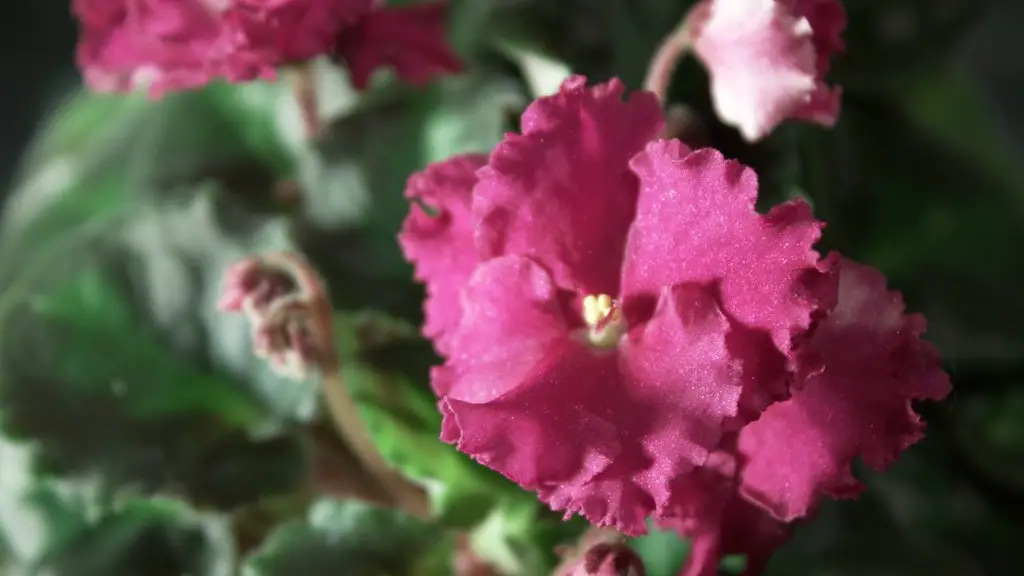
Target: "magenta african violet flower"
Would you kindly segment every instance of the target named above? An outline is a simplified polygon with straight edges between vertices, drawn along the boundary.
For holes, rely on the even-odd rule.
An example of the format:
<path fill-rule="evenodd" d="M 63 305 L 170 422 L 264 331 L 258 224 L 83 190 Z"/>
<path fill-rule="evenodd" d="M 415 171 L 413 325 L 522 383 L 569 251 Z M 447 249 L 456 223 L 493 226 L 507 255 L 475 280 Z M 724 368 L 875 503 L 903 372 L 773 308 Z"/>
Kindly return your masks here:
<path fill-rule="evenodd" d="M 474 177 L 470 172 L 479 159 L 461 157 L 411 180 L 410 192 L 441 211 L 432 223 L 424 212 L 411 215 L 401 240 L 430 288 L 427 328 L 449 360 L 434 376 L 445 415 L 445 438 L 488 465 L 538 493 L 553 506 L 635 534 L 643 532 L 645 517 L 668 509 L 676 496 L 670 482 L 702 465 L 717 446 L 727 420 L 739 416 L 741 397 L 758 398 L 782 386 L 780 365 L 794 333 L 808 328 L 813 312 L 828 305 L 830 295 L 812 247 L 821 229 L 804 202 L 788 203 L 763 216 L 753 210 L 757 183 L 753 172 L 711 150 L 690 151 L 680 142 L 653 140 L 664 122 L 656 97 L 645 92 L 622 102 L 623 87 L 617 80 L 588 89 L 580 77 L 567 81 L 559 95 L 538 100 L 522 116 L 523 135 L 509 135 Z M 430 242 L 448 243 L 445 251 L 432 248 Z"/>
<path fill-rule="evenodd" d="M 904 317 L 898 295 L 886 292 L 880 273 L 833 255 L 821 260 L 813 248 L 822 227 L 803 200 L 787 202 L 762 215 L 754 209 L 758 185 L 754 172 L 710 149 L 691 150 L 679 141 L 655 139 L 664 122 L 656 96 L 642 91 L 623 101 L 624 88 L 617 80 L 587 88 L 582 77 L 573 77 L 554 96 L 538 99 L 522 114 L 522 134 L 509 134 L 489 157 L 468 155 L 433 165 L 410 179 L 407 195 L 417 201 L 399 239 L 428 291 L 425 331 L 447 360 L 433 372 L 433 384 L 444 417 L 441 438 L 536 493 L 553 507 L 632 534 L 644 533 L 646 518 L 658 518 L 694 538 L 707 562 L 734 551 L 765 558 L 788 536 L 787 521 L 806 514 L 819 494 L 852 495 L 849 464 L 856 456 L 881 467 L 920 435 L 921 426 L 908 404 L 912 398 L 942 398 L 950 387 L 935 352 L 918 338 L 924 327 L 919 316 Z M 702 561 L 692 561 L 692 574 L 705 574 Z"/>
<path fill-rule="evenodd" d="M 763 138 L 785 119 L 793 118 L 830 126 L 834 125 L 839 113 L 841 89 L 828 87 L 824 81 L 833 55 L 845 49 L 841 36 L 846 24 L 845 10 L 839 0 L 702 0 L 688 16 L 687 29 L 694 51 L 710 73 L 713 104 L 722 121 L 736 127 L 746 139 L 753 141 Z"/>
<path fill-rule="evenodd" d="M 406 82 L 421 83 L 440 73 L 458 71 L 459 63 L 444 39 L 444 3 L 395 8 L 381 6 L 374 0 L 73 0 L 72 9 L 81 23 L 82 35 L 78 49 L 78 63 L 89 86 L 98 91 L 128 91 L 146 85 L 152 94 L 199 87 L 219 77 L 233 82 L 274 77 L 277 67 L 301 62 L 323 54 L 337 55 L 351 64 L 355 82 L 361 89 L 375 70 L 391 65 Z"/>

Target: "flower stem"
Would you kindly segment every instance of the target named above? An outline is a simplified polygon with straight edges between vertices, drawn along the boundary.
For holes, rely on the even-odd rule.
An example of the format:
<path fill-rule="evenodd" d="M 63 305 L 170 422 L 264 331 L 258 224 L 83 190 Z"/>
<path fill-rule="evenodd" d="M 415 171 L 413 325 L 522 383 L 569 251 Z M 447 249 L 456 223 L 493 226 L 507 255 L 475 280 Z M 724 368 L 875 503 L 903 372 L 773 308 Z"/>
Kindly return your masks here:
<path fill-rule="evenodd" d="M 399 474 L 383 459 L 373 443 L 369 433 L 364 424 L 340 370 L 337 368 L 324 372 L 323 384 L 325 397 L 330 414 L 338 430 L 352 450 L 371 474 L 380 482 L 382 486 L 392 497 L 397 507 L 418 518 L 425 519 L 430 516 L 430 503 L 424 490 Z"/>
<path fill-rule="evenodd" d="M 336 428 L 357 459 L 391 497 L 397 507 L 418 518 L 427 519 L 430 514 L 430 502 L 424 490 L 404 477 L 387 463 L 377 449 L 358 411 L 358 407 L 348 388 L 337 353 L 333 335 L 333 313 L 328 294 L 322 281 L 310 265 L 297 255 L 285 252 L 279 252 L 263 257 L 266 264 L 288 271 L 294 280 L 299 294 L 307 304 L 310 335 L 318 354 L 316 360 L 323 377 L 323 391 L 328 410 Z"/>
<path fill-rule="evenodd" d="M 683 23 L 670 33 L 661 44 L 650 63 L 644 83 L 644 89 L 653 92 L 664 104 L 667 99 L 667 93 L 674 73 L 679 62 L 688 52 L 690 48 L 690 39 L 688 18 Z"/>
<path fill-rule="evenodd" d="M 320 132 L 321 126 L 319 115 L 319 103 L 316 76 L 312 63 L 308 62 L 302 62 L 289 67 L 286 72 L 295 98 L 302 116 L 307 138 L 313 138 Z"/>

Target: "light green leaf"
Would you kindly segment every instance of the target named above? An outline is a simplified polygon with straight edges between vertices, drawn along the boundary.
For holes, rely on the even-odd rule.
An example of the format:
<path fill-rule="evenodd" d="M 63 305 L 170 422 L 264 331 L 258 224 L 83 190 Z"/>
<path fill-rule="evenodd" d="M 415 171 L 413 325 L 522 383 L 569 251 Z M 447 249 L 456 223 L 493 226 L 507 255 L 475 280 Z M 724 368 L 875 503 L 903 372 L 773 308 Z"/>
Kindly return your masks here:
<path fill-rule="evenodd" d="M 366 365 L 349 362 L 343 373 L 359 405 L 360 412 L 381 454 L 407 477 L 424 486 L 428 493 L 439 521 L 449 525 L 467 527 L 475 524 L 509 492 L 514 492 L 519 489 L 477 464 L 451 446 L 439 441 L 440 417 L 428 390 L 418 389 L 403 376 L 383 372 Z"/>

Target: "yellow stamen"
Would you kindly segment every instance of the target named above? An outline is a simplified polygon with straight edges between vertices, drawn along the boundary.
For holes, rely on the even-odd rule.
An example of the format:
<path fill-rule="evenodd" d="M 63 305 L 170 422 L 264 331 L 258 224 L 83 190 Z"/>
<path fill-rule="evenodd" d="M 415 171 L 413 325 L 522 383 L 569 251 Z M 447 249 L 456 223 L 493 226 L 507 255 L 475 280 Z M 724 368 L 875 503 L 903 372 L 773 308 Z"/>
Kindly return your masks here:
<path fill-rule="evenodd" d="M 591 327 L 595 327 L 605 319 L 612 311 L 613 302 L 608 294 L 601 294 L 596 296 L 591 294 L 586 296 L 583 300 L 582 304 L 583 310 L 583 317 L 586 324 Z"/>
<path fill-rule="evenodd" d="M 584 297 L 582 301 L 582 315 L 587 328 L 587 338 L 592 345 L 599 347 L 611 347 L 616 345 L 625 328 L 621 309 L 615 306 L 610 296 L 606 294 L 595 295 L 591 294 Z"/>

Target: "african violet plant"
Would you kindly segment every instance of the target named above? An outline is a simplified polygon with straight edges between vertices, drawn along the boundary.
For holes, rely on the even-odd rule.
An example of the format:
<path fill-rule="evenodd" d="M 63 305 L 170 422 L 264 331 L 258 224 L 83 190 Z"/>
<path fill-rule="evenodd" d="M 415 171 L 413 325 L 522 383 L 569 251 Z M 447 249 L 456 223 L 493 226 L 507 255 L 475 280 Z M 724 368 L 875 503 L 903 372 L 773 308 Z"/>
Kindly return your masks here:
<path fill-rule="evenodd" d="M 300 0 L 71 0 L 82 31 L 76 59 L 86 86 L 56 118 L 29 156 L 26 184 L 11 202 L 5 227 L 4 374 L 1 518 L 13 568 L 52 574 L 436 575 L 571 576 L 813 573 L 813 560 L 779 561 L 803 526 L 813 531 L 829 501 L 856 499 L 866 488 L 856 463 L 883 472 L 925 434 L 915 401 L 944 399 L 952 390 L 937 349 L 923 339 L 925 324 L 876 266 L 886 260 L 847 217 L 846 203 L 818 190 L 831 178 L 819 144 L 843 135 L 844 95 L 829 70 L 844 58 L 847 15 L 841 0 L 732 0 L 608 2 Z M 897 249 L 888 270 L 912 270 L 914 260 Z M 819 208 L 839 222 L 835 239 L 813 212 Z M 866 83 L 852 65 L 840 76 L 862 91 Z M 879 70 L 876 91 L 892 90 L 892 77 Z M 632 25 L 621 10 L 647 14 L 646 25 Z"/>

